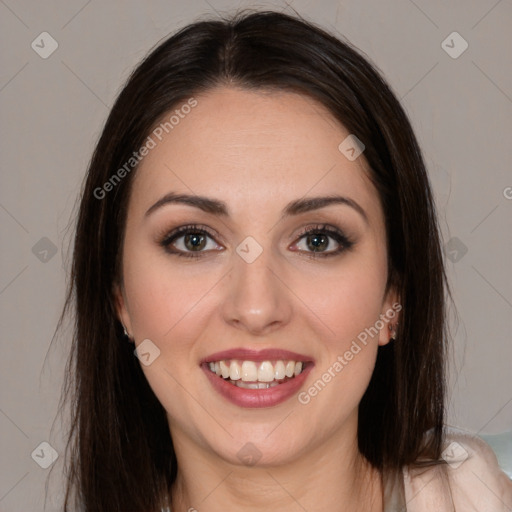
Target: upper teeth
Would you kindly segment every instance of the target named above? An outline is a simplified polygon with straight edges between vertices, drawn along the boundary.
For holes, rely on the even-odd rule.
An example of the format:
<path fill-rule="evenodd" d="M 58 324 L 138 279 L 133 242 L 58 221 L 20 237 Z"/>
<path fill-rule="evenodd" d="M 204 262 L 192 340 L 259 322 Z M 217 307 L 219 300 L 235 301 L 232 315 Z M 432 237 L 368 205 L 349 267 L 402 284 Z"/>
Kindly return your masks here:
<path fill-rule="evenodd" d="M 240 380 L 247 382 L 269 382 L 299 375 L 303 369 L 303 362 L 277 360 L 273 362 L 269 361 L 265 361 L 258 363 L 251 361 L 222 360 L 208 363 L 210 370 L 223 378 L 235 381 Z"/>

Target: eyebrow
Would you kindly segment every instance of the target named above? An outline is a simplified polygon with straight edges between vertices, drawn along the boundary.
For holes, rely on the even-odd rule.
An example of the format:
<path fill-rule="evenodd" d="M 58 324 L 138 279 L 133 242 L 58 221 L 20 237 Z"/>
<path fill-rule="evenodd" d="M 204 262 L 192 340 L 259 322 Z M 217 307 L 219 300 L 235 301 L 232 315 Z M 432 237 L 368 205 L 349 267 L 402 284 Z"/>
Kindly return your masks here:
<path fill-rule="evenodd" d="M 368 225 L 370 221 L 365 211 L 357 202 L 350 198 L 338 195 L 328 195 L 330 196 L 309 197 L 298 199 L 291 202 L 286 205 L 282 212 L 281 218 L 294 215 L 297 215 L 326 207 L 333 204 L 337 204 L 349 206 L 360 214 Z M 166 205 L 173 204 L 182 204 L 195 207 L 207 213 L 224 217 L 229 216 L 229 211 L 225 202 L 203 196 L 184 194 L 179 194 L 171 192 L 164 196 L 155 203 L 146 211 L 145 216 L 146 217 Z"/>

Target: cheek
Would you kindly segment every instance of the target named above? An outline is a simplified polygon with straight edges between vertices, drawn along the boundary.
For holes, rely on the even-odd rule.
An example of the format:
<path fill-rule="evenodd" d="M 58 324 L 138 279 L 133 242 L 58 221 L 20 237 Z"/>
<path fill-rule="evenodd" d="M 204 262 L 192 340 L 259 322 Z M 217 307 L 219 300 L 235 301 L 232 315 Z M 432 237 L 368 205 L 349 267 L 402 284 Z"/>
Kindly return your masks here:
<path fill-rule="evenodd" d="M 211 288 L 211 278 L 206 275 L 193 277 L 185 272 L 176 270 L 177 266 L 163 257 L 142 251 L 132 251 L 124 264 L 124 282 L 132 328 L 137 346 L 145 339 L 151 340 L 160 350 L 158 357 L 148 366 L 141 364 L 141 368 L 155 394 L 166 410 L 171 412 L 174 418 L 185 418 L 189 402 L 188 395 L 183 392 L 183 386 L 198 368 L 193 356 L 192 348 L 202 329 L 201 320 L 205 315 L 205 309 L 209 304 L 204 292 Z"/>
<path fill-rule="evenodd" d="M 351 254 L 338 265 L 330 270 L 324 270 L 315 274 L 314 278 L 306 278 L 304 272 L 297 272 L 293 285 L 299 297 L 304 297 L 304 307 L 302 313 L 311 318 L 315 316 L 322 321 L 316 323 L 323 333 L 321 337 L 330 353 L 343 351 L 361 334 L 360 338 L 364 339 L 364 332 L 372 331 L 367 335 L 368 341 L 377 343 L 378 337 L 371 328 L 375 325 L 381 313 L 387 275 L 385 253 L 369 249 Z"/>
<path fill-rule="evenodd" d="M 371 267 L 363 265 L 348 266 L 338 275 L 334 286 L 330 280 L 325 283 L 329 284 L 327 301 L 318 291 L 312 298 L 310 304 L 316 315 L 322 319 L 322 334 L 317 339 L 322 344 L 321 357 L 316 366 L 314 378 L 299 397 L 299 403 L 304 405 L 309 412 L 315 429 L 321 428 L 327 431 L 334 429 L 356 410 L 367 388 L 374 370 L 378 349 L 379 330 L 376 325 L 380 318 L 386 275 L 382 275 L 380 265 L 376 264 Z M 325 420 L 327 413 L 331 420 Z"/>
<path fill-rule="evenodd" d="M 333 325 L 333 330 L 341 335 L 343 341 L 351 340 L 357 337 L 367 329 L 375 324 L 380 315 L 383 290 L 383 284 L 380 277 L 367 272 L 362 273 L 355 273 L 348 276 L 339 283 L 339 289 L 336 296 L 331 305 L 329 312 Z"/>
<path fill-rule="evenodd" d="M 125 288 L 128 299 L 129 311 L 134 333 L 136 339 L 146 338 L 153 339 L 159 339 L 165 331 L 171 328 L 174 320 L 170 315 L 179 304 L 176 294 L 171 294 L 166 281 L 166 277 L 160 273 L 156 267 L 149 265 L 137 265 L 138 261 L 131 259 L 125 278 Z"/>
<path fill-rule="evenodd" d="M 129 312 L 136 340 L 147 338 L 161 341 L 170 340 L 186 326 L 190 329 L 195 324 L 189 320 L 195 317 L 202 311 L 203 305 L 201 299 L 211 286 L 207 271 L 196 275 L 173 262 L 165 255 L 133 251 L 124 268 L 124 279 L 126 294 L 129 299 Z M 179 341 L 186 342 L 181 337 Z"/>

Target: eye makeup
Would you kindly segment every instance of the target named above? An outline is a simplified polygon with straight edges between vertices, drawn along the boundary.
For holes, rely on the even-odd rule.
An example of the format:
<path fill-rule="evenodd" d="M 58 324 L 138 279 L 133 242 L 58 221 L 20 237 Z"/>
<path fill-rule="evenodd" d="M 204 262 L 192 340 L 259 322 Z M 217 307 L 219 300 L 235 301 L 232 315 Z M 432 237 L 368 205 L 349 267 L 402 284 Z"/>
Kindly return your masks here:
<path fill-rule="evenodd" d="M 315 258 L 324 258 L 338 255 L 352 248 L 355 242 L 341 230 L 335 226 L 323 223 L 324 224 L 316 224 L 303 228 L 297 236 L 297 240 L 291 245 L 295 247 L 292 251 L 301 253 L 308 257 Z M 198 258 L 203 257 L 207 254 L 212 252 L 212 249 L 207 250 L 203 250 L 205 246 L 204 242 L 210 239 L 216 243 L 217 235 L 207 227 L 199 224 L 187 224 L 165 232 L 158 239 L 158 244 L 169 254 L 181 257 L 194 258 Z M 299 249 L 295 248 L 304 239 L 306 243 L 313 242 L 311 251 Z M 338 247 L 327 251 L 317 250 L 320 245 L 325 245 L 326 240 L 329 247 L 333 240 Z M 185 249 L 180 249 L 176 247 L 177 242 L 182 238 Z M 187 248 L 188 243 L 192 243 L 191 247 Z"/>

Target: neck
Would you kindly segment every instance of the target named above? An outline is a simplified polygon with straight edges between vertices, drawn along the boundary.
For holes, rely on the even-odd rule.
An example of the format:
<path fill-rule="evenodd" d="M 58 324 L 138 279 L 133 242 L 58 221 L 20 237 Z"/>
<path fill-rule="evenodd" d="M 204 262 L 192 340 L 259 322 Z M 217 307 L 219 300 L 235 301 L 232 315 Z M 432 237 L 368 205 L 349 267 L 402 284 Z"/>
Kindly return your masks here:
<path fill-rule="evenodd" d="M 383 511 L 381 474 L 357 451 L 357 440 L 356 435 L 342 439 L 336 437 L 311 448 L 286 464 L 267 465 L 263 467 L 236 465 L 200 448 L 186 436 L 178 436 L 179 440 L 175 445 L 178 467 L 178 475 L 171 492 L 172 500 L 172 512 L 202 511 L 217 512 L 239 509 L 250 512 L 273 510 L 288 512 L 300 510 L 326 510 L 352 512 L 379 512 Z"/>

